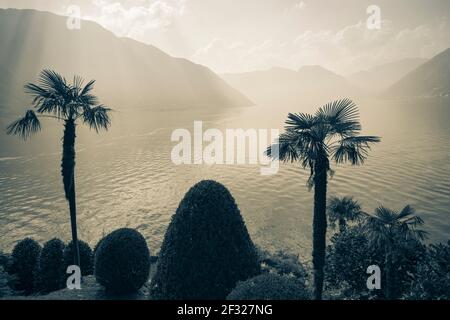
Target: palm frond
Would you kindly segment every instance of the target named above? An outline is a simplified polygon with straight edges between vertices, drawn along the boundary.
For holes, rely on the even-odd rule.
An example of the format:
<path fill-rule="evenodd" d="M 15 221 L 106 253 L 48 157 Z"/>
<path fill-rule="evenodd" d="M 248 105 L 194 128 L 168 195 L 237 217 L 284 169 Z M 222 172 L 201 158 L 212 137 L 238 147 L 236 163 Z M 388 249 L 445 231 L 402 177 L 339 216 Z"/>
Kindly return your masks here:
<path fill-rule="evenodd" d="M 338 100 L 328 103 L 320 108 L 316 113 L 316 117 L 320 119 L 325 120 L 332 125 L 339 123 L 352 122 L 359 122 L 359 116 L 358 109 L 353 101 L 349 99 L 345 98 L 345 99 Z"/>
<path fill-rule="evenodd" d="M 340 218 L 351 221 L 358 219 L 361 214 L 361 207 L 359 203 L 351 197 L 341 197 L 343 198 L 336 197 L 332 197 L 329 201 L 327 208 L 328 214 L 331 221 L 336 221 L 340 219 Z"/>
<path fill-rule="evenodd" d="M 83 117 L 83 121 L 90 126 L 90 127 L 98 132 L 99 130 L 103 129 L 107 130 L 110 125 L 110 117 L 109 113 L 113 110 L 102 105 L 91 108 L 84 108 Z"/>
<path fill-rule="evenodd" d="M 31 95 L 33 99 L 33 103 L 37 109 L 37 113 L 51 113 L 59 116 L 68 114 L 65 108 L 66 101 L 69 101 L 71 96 L 71 89 L 64 78 L 53 70 L 43 70 L 40 74 L 38 81 L 39 84 L 29 83 L 25 85 L 25 92 Z"/>
<path fill-rule="evenodd" d="M 73 78 L 72 87 L 76 93 L 76 95 L 79 95 L 83 88 L 82 89 L 84 81 L 82 77 L 78 75 L 75 75 Z"/>
<path fill-rule="evenodd" d="M 295 136 L 287 132 L 280 135 L 277 142 L 267 148 L 266 153 L 267 156 L 275 160 L 280 160 L 286 162 L 294 162 L 298 160 L 301 156 L 301 151 L 300 151 L 298 142 Z"/>
<path fill-rule="evenodd" d="M 389 224 L 393 223 L 397 220 L 397 216 L 396 212 L 390 209 L 383 206 L 381 206 L 375 209 L 375 216 L 381 223 L 385 224 Z"/>
<path fill-rule="evenodd" d="M 316 123 L 317 125 L 317 119 L 313 115 L 302 113 L 294 114 L 296 113 L 288 113 L 288 118 L 285 122 L 286 126 L 286 130 L 306 130 L 311 129 Z"/>
<path fill-rule="evenodd" d="M 401 210 L 397 217 L 399 220 L 404 218 L 415 214 L 415 210 L 412 206 L 408 205 Z"/>
<path fill-rule="evenodd" d="M 68 91 L 68 86 L 65 78 L 53 70 L 45 69 L 40 73 L 39 78 L 40 87 L 49 92 L 54 92 L 52 93 L 58 94 L 62 96 L 66 96 Z"/>
<path fill-rule="evenodd" d="M 380 137 L 372 136 L 350 136 L 340 140 L 331 148 L 332 152 L 332 156 L 337 163 L 343 163 L 349 161 L 351 164 L 356 165 L 363 164 L 368 155 L 371 148 L 371 144 L 377 143 L 381 141 Z"/>
<path fill-rule="evenodd" d="M 355 103 L 351 100 L 346 98 L 345 99 L 337 100 L 329 103 L 319 109 L 316 113 L 316 118 L 328 124 L 330 133 L 334 134 L 338 134 L 344 137 L 354 135 L 361 130 L 361 126 L 359 122 L 359 113 Z"/>
<path fill-rule="evenodd" d="M 382 206 L 376 209 L 374 215 L 367 214 L 365 229 L 371 240 L 381 246 L 389 245 L 392 241 L 415 240 L 423 241 L 427 236 L 427 232 L 416 227 L 423 225 L 423 221 L 419 216 L 415 215 L 414 209 L 408 205 L 398 213 Z"/>
<path fill-rule="evenodd" d="M 41 128 L 40 122 L 38 118 L 33 110 L 28 110 L 23 118 L 21 118 L 11 123 L 7 128 L 7 134 L 12 135 L 17 135 L 24 139 L 26 139 L 32 134 L 40 130 Z"/>
<path fill-rule="evenodd" d="M 86 95 L 93 90 L 94 86 L 95 80 L 92 80 L 88 82 L 81 91 L 80 94 L 80 96 L 82 96 Z"/>

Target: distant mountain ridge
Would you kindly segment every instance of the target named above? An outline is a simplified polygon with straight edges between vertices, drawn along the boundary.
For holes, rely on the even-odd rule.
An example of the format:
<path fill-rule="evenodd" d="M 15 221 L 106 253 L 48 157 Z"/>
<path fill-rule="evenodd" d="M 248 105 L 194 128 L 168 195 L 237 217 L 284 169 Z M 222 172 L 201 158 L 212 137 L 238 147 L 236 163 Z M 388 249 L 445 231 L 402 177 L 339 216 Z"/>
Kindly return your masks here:
<path fill-rule="evenodd" d="M 347 76 L 350 82 L 360 87 L 370 94 L 377 94 L 383 92 L 407 74 L 419 66 L 427 61 L 427 59 L 417 58 L 407 58 L 401 60 L 373 67 L 367 70 L 358 72 Z"/>
<path fill-rule="evenodd" d="M 45 68 L 53 69 L 69 79 L 78 74 L 87 80 L 96 79 L 95 92 L 102 102 L 109 104 L 116 109 L 132 106 L 147 107 L 162 109 L 193 107 L 205 107 L 214 108 L 244 106 L 253 104 L 249 99 L 228 84 L 206 67 L 181 58 L 175 58 L 152 46 L 127 38 L 118 38 L 112 33 L 94 22 L 82 21 L 80 30 L 69 30 L 66 26 L 67 18 L 50 13 L 32 10 L 0 9 L 0 94 L 0 108 L 18 103 L 25 103 L 30 100 L 23 94 L 23 86 L 26 82 L 35 81 L 40 71 Z"/>
<path fill-rule="evenodd" d="M 385 96 L 390 97 L 429 97 L 450 96 L 450 47 L 435 56 L 406 75 L 401 79 L 390 87 L 385 93 Z"/>
<path fill-rule="evenodd" d="M 358 95 L 360 90 L 346 79 L 320 66 L 303 66 L 298 71 L 277 67 L 272 68 L 268 70 L 231 74 L 225 74 L 221 75 L 230 85 L 242 92 L 251 99 L 259 104 L 276 103 L 284 103 L 295 104 L 306 99 L 312 99 L 321 98 L 322 100 L 333 99 L 339 97 Z"/>

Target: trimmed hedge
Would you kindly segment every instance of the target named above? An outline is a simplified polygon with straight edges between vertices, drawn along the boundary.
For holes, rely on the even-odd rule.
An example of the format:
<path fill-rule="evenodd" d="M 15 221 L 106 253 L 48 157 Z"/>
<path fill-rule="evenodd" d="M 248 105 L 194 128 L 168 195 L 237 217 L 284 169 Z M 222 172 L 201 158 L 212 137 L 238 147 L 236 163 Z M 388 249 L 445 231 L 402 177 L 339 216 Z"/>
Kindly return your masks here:
<path fill-rule="evenodd" d="M 234 287 L 238 281 L 254 276 L 260 272 L 260 267 L 256 250 L 251 240 L 239 210 L 230 192 L 221 184 L 214 181 L 208 180 L 199 182 L 190 189 L 181 202 L 166 232 L 158 260 L 157 271 L 152 280 L 152 297 L 156 299 L 224 299 Z"/>
<path fill-rule="evenodd" d="M 271 273 L 265 273 L 242 282 L 239 282 L 235 289 L 227 296 L 227 300 L 305 300 L 310 299 L 310 295 L 304 283 L 297 278 L 292 276 L 282 275 Z"/>
<path fill-rule="evenodd" d="M 44 244 L 37 266 L 35 277 L 36 281 L 36 289 L 41 292 L 46 293 L 58 290 L 64 287 L 64 282 L 63 282 L 65 275 L 64 253 L 65 245 L 61 240 L 54 238 Z"/>
<path fill-rule="evenodd" d="M 123 228 L 114 231 L 102 239 L 96 251 L 95 260 L 95 276 L 98 282 L 108 291 L 116 293 L 129 293 L 138 291 L 148 280 L 150 268 L 150 253 L 146 241 L 142 235 L 134 229 Z"/>
<path fill-rule="evenodd" d="M 41 246 L 34 240 L 30 238 L 26 238 L 15 245 L 11 256 L 12 260 L 12 265 L 9 271 L 17 276 L 17 281 L 14 289 L 18 291 L 24 291 L 24 294 L 30 294 L 33 292 L 34 282 L 34 272 L 36 265 L 38 261 L 41 250 Z"/>
<path fill-rule="evenodd" d="M 80 267 L 82 276 L 93 275 L 93 253 L 89 245 L 85 241 L 78 240 L 79 245 L 80 263 Z M 67 269 L 67 267 L 74 264 L 73 255 L 73 245 L 71 240 L 64 250 L 64 273 Z M 64 278 L 67 279 L 67 277 Z"/>

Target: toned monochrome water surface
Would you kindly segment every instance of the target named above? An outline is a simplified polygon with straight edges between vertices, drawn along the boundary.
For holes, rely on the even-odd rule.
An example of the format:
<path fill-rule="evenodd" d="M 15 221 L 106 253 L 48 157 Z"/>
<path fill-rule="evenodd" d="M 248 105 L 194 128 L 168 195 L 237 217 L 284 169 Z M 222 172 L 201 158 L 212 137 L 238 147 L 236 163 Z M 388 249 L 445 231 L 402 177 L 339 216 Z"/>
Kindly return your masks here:
<path fill-rule="evenodd" d="M 170 218 L 186 191 L 195 183 L 202 179 L 215 179 L 226 185 L 235 197 L 254 241 L 265 248 L 272 250 L 282 249 L 298 254 L 306 260 L 310 257 L 313 194 L 305 187 L 309 172 L 291 164 L 282 164 L 277 175 L 261 176 L 259 167 L 254 165 L 185 165 L 175 166 L 170 159 L 171 148 L 177 143 L 169 141 L 172 131 L 178 128 L 185 128 L 193 132 L 193 120 L 203 120 L 203 129 L 250 128 L 260 129 L 281 128 L 288 112 L 311 112 L 321 106 L 306 103 L 298 107 L 260 106 L 212 111 L 197 109 L 169 111 L 150 111 L 145 108 L 133 109 L 122 108 L 113 114 L 113 125 L 109 132 L 96 135 L 80 127 L 78 132 L 76 173 L 79 233 L 82 239 L 94 246 L 100 237 L 116 228 L 126 226 L 137 228 L 147 239 L 153 253 L 158 251 Z M 396 210 L 410 203 L 425 220 L 425 229 L 430 231 L 430 241 L 446 241 L 450 233 L 450 161 L 449 128 L 450 112 L 449 99 L 435 100 L 425 99 L 405 102 L 366 100 L 356 101 L 360 109 L 363 133 L 382 136 L 382 143 L 375 146 L 365 165 L 360 167 L 334 166 L 335 174 L 329 183 L 329 195 L 350 195 L 362 203 L 363 210 L 371 212 L 380 204 Z M 46 129 L 26 143 L 4 134 L 4 127 L 15 115 L 7 114 L 1 116 L 0 162 L 0 250 L 10 250 L 17 241 L 29 236 L 41 242 L 57 236 L 70 241 L 69 215 L 60 177 L 60 142 L 62 131 L 60 126 L 45 122 Z"/>

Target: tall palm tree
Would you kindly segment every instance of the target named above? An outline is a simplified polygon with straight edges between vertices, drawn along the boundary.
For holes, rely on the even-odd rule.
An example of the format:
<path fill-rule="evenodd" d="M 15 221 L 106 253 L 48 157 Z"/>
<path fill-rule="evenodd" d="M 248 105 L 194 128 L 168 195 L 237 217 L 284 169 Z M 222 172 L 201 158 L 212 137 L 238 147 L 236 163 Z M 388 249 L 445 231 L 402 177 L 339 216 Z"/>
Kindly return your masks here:
<path fill-rule="evenodd" d="M 369 237 L 370 243 L 385 252 L 386 287 L 385 295 L 387 299 L 393 299 L 394 289 L 393 277 L 394 275 L 392 271 L 393 265 L 392 260 L 396 247 L 403 242 L 411 240 L 424 240 L 428 234 L 424 231 L 417 228 L 425 223 L 424 222 L 411 206 L 407 205 L 400 212 L 396 212 L 382 206 L 376 209 L 373 215 L 365 213 L 367 219 L 364 227 Z"/>
<path fill-rule="evenodd" d="M 351 197 L 341 197 L 343 198 L 336 197 L 332 197 L 329 201 L 327 209 L 328 216 L 330 225 L 333 229 L 336 227 L 336 223 L 338 223 L 340 232 L 345 231 L 347 226 L 347 221 L 353 221 L 358 220 L 361 216 L 361 207 L 359 203 Z"/>
<path fill-rule="evenodd" d="M 27 111 L 23 117 L 13 122 L 7 128 L 7 134 L 17 135 L 25 139 L 41 129 L 40 118 L 51 118 L 64 122 L 64 130 L 62 142 L 63 147 L 61 165 L 61 171 L 66 199 L 69 205 L 72 239 L 75 247 L 74 254 L 74 264 L 80 266 L 79 250 L 77 233 L 76 210 L 75 173 L 75 148 L 76 128 L 77 122 L 82 122 L 98 132 L 101 128 L 107 130 L 110 124 L 109 108 L 98 104 L 98 98 L 92 94 L 95 80 L 91 80 L 85 86 L 81 77 L 75 76 L 72 83 L 68 83 L 64 77 L 51 70 L 43 70 L 40 74 L 37 84 L 29 83 L 25 85 L 25 92 L 32 96 L 32 109 Z"/>
<path fill-rule="evenodd" d="M 379 142 L 381 138 L 374 136 L 358 136 L 361 129 L 357 107 L 350 99 L 342 99 L 327 104 L 321 107 L 314 115 L 302 113 L 296 114 L 289 113 L 286 123 L 285 132 L 281 134 L 277 142 L 267 149 L 267 156 L 287 162 L 299 162 L 303 168 L 310 168 L 310 177 L 307 184 L 310 188 L 314 187 L 313 243 L 314 295 L 316 299 L 321 300 L 323 288 L 327 222 L 326 215 L 327 180 L 328 174 L 332 172 L 330 166 L 330 159 L 338 163 L 349 162 L 354 165 L 362 164 L 367 156 L 370 149 L 370 144 Z"/>

